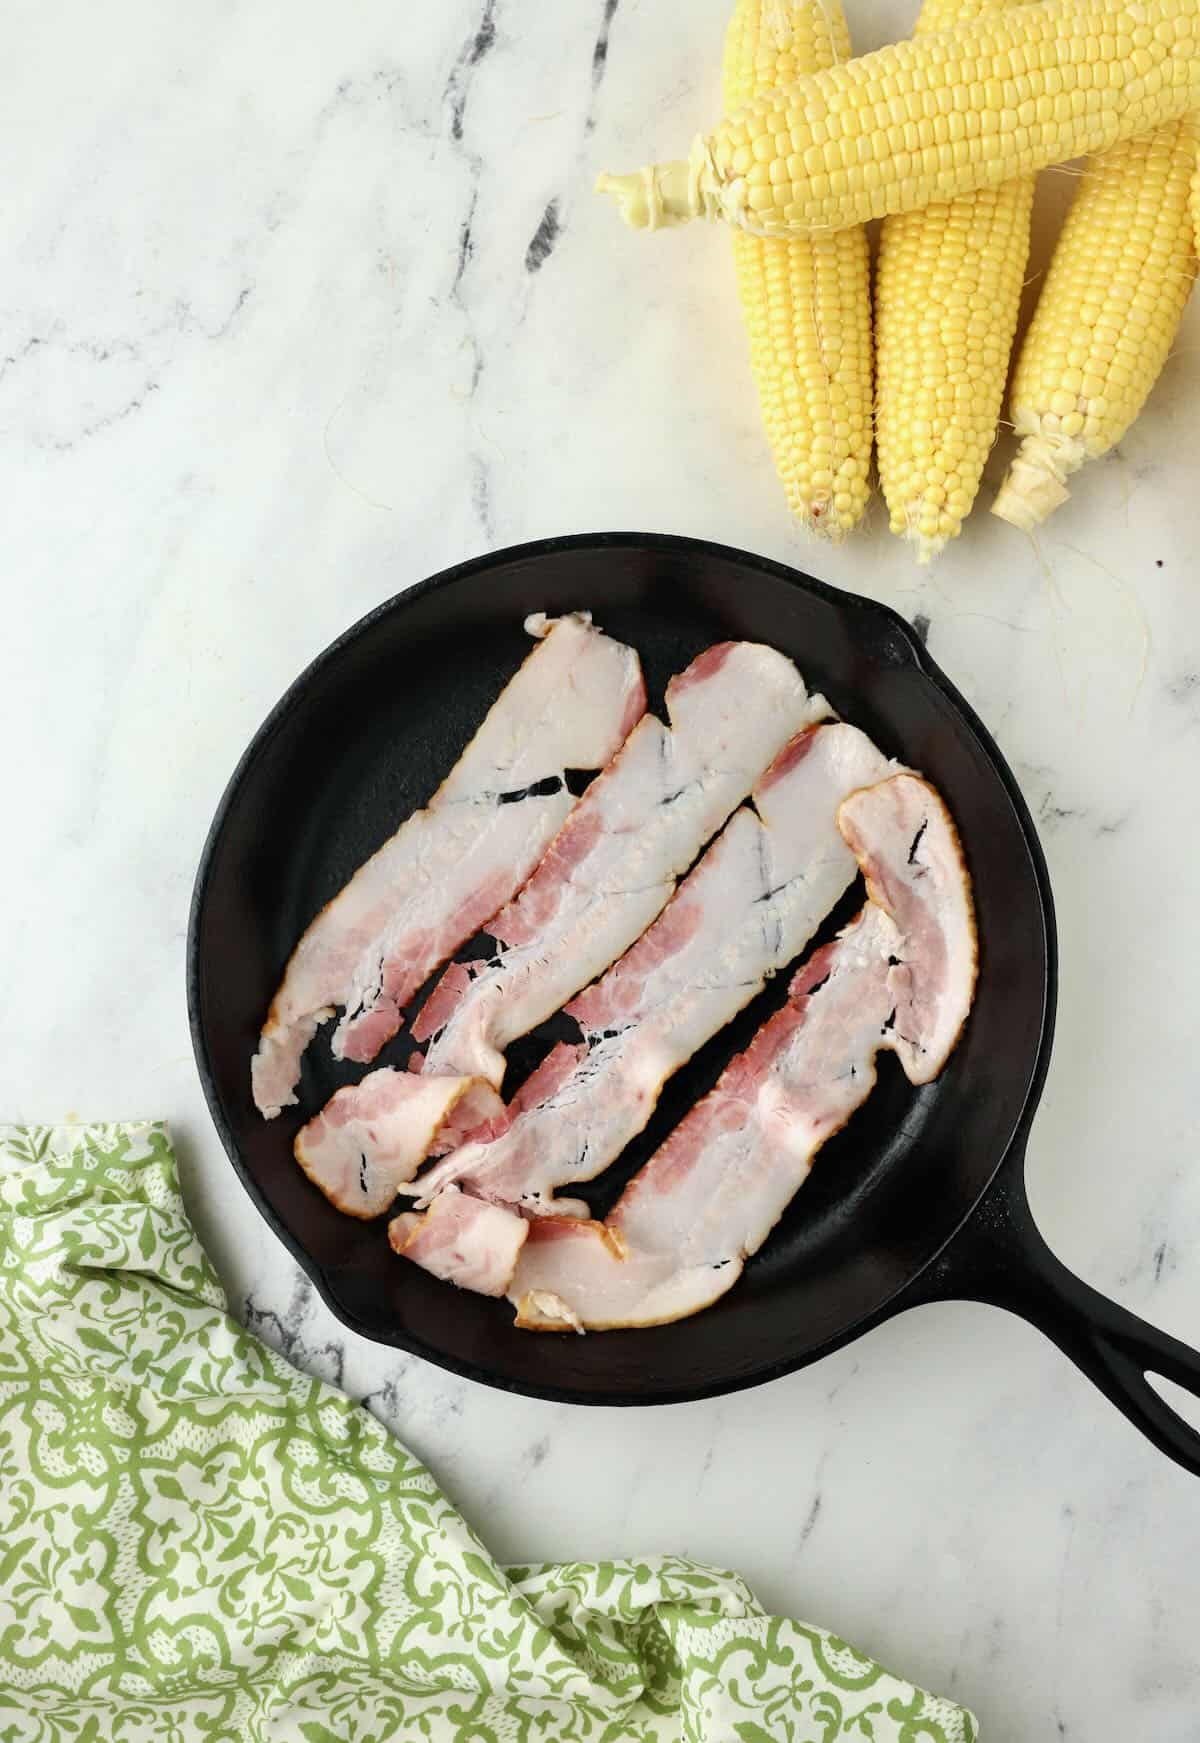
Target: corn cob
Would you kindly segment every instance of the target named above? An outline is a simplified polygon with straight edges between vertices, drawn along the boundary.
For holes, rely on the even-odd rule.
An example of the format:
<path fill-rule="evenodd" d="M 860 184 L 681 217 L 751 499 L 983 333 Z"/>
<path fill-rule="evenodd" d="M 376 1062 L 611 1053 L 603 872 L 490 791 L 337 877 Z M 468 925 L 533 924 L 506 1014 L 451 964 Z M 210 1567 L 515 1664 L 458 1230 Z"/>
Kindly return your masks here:
<path fill-rule="evenodd" d="M 1014 375 L 1010 412 L 1022 444 L 992 512 L 1029 531 L 1068 498 L 1065 480 L 1086 461 L 1106 453 L 1133 423 L 1163 366 L 1178 329 L 1193 277 L 1194 237 L 1190 208 L 1191 183 L 1198 157 L 1195 118 L 1188 116 L 1152 134 L 1116 147 L 1088 164 L 1060 236 Z"/>
<path fill-rule="evenodd" d="M 639 228 L 715 216 L 762 235 L 810 234 L 917 209 L 1154 131 L 1200 105 L 1200 0 L 1040 0 L 893 46 L 799 79 L 786 89 L 764 93 L 696 141 L 690 161 L 650 167 L 629 177 L 601 177 L 598 187 L 619 197 L 625 221 Z"/>
<path fill-rule="evenodd" d="M 959 532 L 974 500 L 999 420 L 1028 252 L 1034 177 L 1020 176 L 1006 183 L 885 219 L 881 231 L 876 287 L 878 469 L 892 530 L 913 542 L 920 562 L 929 562 Z M 915 31 L 920 36 L 978 15 L 997 0 L 925 0 Z"/>
<path fill-rule="evenodd" d="M 750 338 L 752 367 L 770 445 L 792 512 L 806 525 L 838 540 L 861 519 L 869 493 L 872 376 L 868 246 L 864 230 L 857 226 L 820 238 L 766 239 L 735 231 L 732 238 L 739 293 Z M 725 39 L 724 102 L 732 109 L 793 76 L 849 59 L 849 38 L 840 0 L 737 0 Z"/>

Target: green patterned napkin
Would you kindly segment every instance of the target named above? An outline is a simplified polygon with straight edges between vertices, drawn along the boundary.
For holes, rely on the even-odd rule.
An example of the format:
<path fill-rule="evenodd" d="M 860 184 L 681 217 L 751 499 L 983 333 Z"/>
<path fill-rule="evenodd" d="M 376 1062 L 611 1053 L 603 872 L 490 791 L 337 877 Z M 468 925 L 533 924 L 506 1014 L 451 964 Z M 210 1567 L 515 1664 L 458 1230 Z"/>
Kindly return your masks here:
<path fill-rule="evenodd" d="M 821 1630 L 765 1616 L 738 1578 L 674 1559 L 500 1570 L 422 1468 L 371 1415 L 328 1386 L 299 1374 L 230 1318 L 221 1287 L 186 1217 L 166 1128 L 143 1125 L 0 1130 L 0 1738 L 6 1743 L 214 1743 L 237 1739 L 370 1743 L 455 1739 L 473 1743 L 639 1743 L 669 1739 L 785 1743 L 974 1743 L 976 1726 L 967 1712 L 898 1680 Z"/>

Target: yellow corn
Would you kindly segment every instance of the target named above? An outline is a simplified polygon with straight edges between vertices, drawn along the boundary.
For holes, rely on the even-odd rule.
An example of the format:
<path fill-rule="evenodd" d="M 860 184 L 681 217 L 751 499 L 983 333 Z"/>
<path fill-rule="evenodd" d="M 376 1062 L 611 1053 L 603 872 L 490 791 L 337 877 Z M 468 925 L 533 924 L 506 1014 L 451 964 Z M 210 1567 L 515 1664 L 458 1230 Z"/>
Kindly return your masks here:
<path fill-rule="evenodd" d="M 791 510 L 804 524 L 837 540 L 860 520 L 869 495 L 872 376 L 868 246 L 863 229 L 857 226 L 820 238 L 763 239 L 738 231 L 732 237 L 739 293 L 750 338 L 751 363 L 769 441 Z M 737 0 L 725 41 L 724 98 L 729 109 L 800 74 L 849 59 L 849 39 L 840 0 Z"/>
<path fill-rule="evenodd" d="M 891 530 L 910 539 L 921 562 L 930 562 L 959 531 L 976 495 L 1000 414 L 1028 252 L 1034 177 L 1022 176 L 1000 185 L 885 219 L 881 231 L 876 286 L 877 389 L 876 420 L 880 485 L 889 509 Z M 998 0 L 925 0 L 915 29 L 918 36 L 976 16 Z"/>
<path fill-rule="evenodd" d="M 1022 444 L 992 512 L 1029 531 L 1068 498 L 1065 480 L 1087 460 L 1106 453 L 1137 417 L 1171 350 L 1192 282 L 1194 241 L 1189 195 L 1197 161 L 1197 126 L 1191 116 L 1109 151 L 1087 165 L 1062 231 L 1014 375 L 1010 414 Z"/>
<path fill-rule="evenodd" d="M 1041 0 L 904 42 L 799 79 L 787 88 L 763 93 L 696 141 L 690 161 L 647 168 L 634 176 L 600 178 L 599 187 L 618 196 L 626 222 L 642 227 L 715 216 L 762 235 L 811 234 L 929 205 L 1154 131 L 1200 105 L 1200 3 L 1196 0 Z"/>

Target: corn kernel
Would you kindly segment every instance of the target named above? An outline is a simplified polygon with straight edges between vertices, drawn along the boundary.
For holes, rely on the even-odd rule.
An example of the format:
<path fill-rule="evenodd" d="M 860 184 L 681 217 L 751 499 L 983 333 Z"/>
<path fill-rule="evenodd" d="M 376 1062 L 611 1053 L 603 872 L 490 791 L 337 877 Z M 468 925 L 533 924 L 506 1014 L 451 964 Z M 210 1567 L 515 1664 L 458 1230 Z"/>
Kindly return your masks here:
<path fill-rule="evenodd" d="M 1089 161 L 1062 230 L 1014 376 L 1011 411 L 1015 429 L 1025 440 L 1021 469 L 1014 469 L 997 502 L 995 511 L 1021 525 L 1033 524 L 1062 499 L 1061 479 L 1117 443 L 1139 413 L 1174 343 L 1191 283 L 1195 240 L 1189 207 L 1191 184 L 1197 165 L 1197 128 L 1191 115 L 1116 146 Z M 1038 456 L 1050 444 L 1059 485 L 1044 498 L 1038 492 Z"/>
<path fill-rule="evenodd" d="M 868 260 L 864 232 L 857 227 L 813 238 L 761 238 L 737 231 L 732 237 L 740 296 L 750 337 L 751 361 L 768 438 L 790 508 L 804 523 L 836 539 L 860 521 L 868 498 L 872 377 Z M 775 84 L 849 59 L 848 34 L 838 0 L 737 0 L 727 36 L 724 67 L 726 105 L 731 109 L 770 92 Z M 785 120 L 765 130 L 770 187 L 779 221 L 795 222 L 806 208 L 794 191 L 816 178 L 842 198 L 848 193 L 851 170 L 861 177 L 860 140 L 845 133 L 836 107 L 805 127 L 781 99 L 777 112 Z"/>
<path fill-rule="evenodd" d="M 820 0 L 737 0 L 738 25 L 729 38 L 755 78 L 738 93 L 741 106 L 700 142 L 690 173 L 617 179 L 613 186 L 632 222 L 654 223 L 698 215 L 720 216 L 765 235 L 827 235 L 863 221 L 958 198 L 1079 155 L 1098 153 L 1173 125 L 1196 107 L 1200 80 L 1200 9 L 1194 0 L 1050 0 L 1001 10 L 987 0 L 925 1 L 939 28 L 851 60 L 840 15 L 823 16 Z M 1152 246 L 1135 239 L 1143 269 L 1165 267 L 1167 257 L 1157 228 Z M 838 152 L 814 162 L 810 151 L 833 143 Z M 836 35 L 839 45 L 831 57 L 823 49 Z"/>
<path fill-rule="evenodd" d="M 878 461 L 891 529 L 913 541 L 921 560 L 928 560 L 958 533 L 973 504 L 997 426 L 1028 247 L 1032 180 L 1021 179 L 952 198 L 929 200 L 923 209 L 885 218 L 881 235 L 876 304 Z M 998 123 L 959 102 L 949 109 L 950 122 L 942 136 L 934 129 L 939 183 L 952 183 L 960 158 L 984 144 L 984 123 Z M 979 0 L 925 0 L 915 34 L 944 28 L 978 9 Z M 1015 73 L 1003 92 L 1009 104 L 1032 104 L 1030 79 L 1012 52 L 987 69 L 994 80 L 998 68 Z M 1014 108 L 1009 124 L 1015 130 L 1023 116 Z M 977 95 L 985 100 L 989 89 L 984 80 Z"/>

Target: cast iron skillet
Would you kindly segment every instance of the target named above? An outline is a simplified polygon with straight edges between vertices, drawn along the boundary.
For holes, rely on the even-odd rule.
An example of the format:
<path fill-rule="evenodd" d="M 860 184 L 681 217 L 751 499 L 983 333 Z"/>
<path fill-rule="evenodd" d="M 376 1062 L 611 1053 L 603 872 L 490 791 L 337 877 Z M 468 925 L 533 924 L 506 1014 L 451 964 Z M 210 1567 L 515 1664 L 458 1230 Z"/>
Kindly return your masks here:
<path fill-rule="evenodd" d="M 245 1188 L 337 1314 L 352 1329 L 485 1383 L 547 1399 L 600 1404 L 657 1403 L 711 1396 L 771 1379 L 812 1361 L 905 1307 L 954 1296 L 991 1302 L 1024 1316 L 1054 1340 L 1163 1452 L 1200 1474 L 1200 1438 L 1146 1382 L 1148 1370 L 1200 1393 L 1200 1356 L 1099 1295 L 1061 1266 L 1038 1235 L 1025 1198 L 1022 1156 L 1050 1054 L 1056 978 L 1052 893 L 1029 813 L 996 745 L 895 613 L 743 552 L 676 537 L 611 534 L 546 541 L 498 552 L 429 579 L 374 611 L 320 656 L 289 690 L 252 742 L 222 798 L 197 875 L 190 922 L 187 987 L 196 1057 L 214 1119 Z M 528 611 L 582 608 L 640 650 L 654 706 L 668 677 L 715 639 L 761 639 L 788 653 L 842 714 L 937 784 L 959 823 L 974 880 L 983 967 L 975 1008 L 961 1043 L 939 1082 L 914 1092 L 887 1055 L 874 1096 L 820 1155 L 812 1177 L 734 1290 L 704 1314 L 664 1328 L 576 1337 L 516 1332 L 509 1306 L 452 1289 L 391 1255 L 381 1222 L 361 1224 L 336 1213 L 291 1161 L 293 1133 L 356 1068 L 336 1066 L 321 1035 L 307 1053 L 299 1107 L 266 1124 L 251 1105 L 248 1068 L 259 1026 L 290 950 L 311 917 L 410 810 L 427 800 L 528 646 L 520 624 Z M 785 977 L 668 1085 L 650 1129 L 590 1195 L 599 1211 L 784 996 Z M 512 1088 L 558 1032 L 559 1018 L 509 1053 Z M 410 1044 L 399 1038 L 380 1058 L 400 1064 Z"/>

